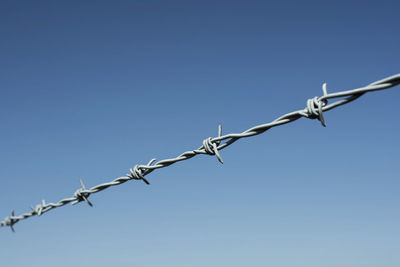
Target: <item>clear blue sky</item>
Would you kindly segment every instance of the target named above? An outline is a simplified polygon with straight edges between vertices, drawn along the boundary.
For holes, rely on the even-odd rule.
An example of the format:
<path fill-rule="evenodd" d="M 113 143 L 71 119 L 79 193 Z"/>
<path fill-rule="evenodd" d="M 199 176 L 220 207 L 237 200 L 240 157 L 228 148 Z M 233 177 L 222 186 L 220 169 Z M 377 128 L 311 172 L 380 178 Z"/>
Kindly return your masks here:
<path fill-rule="evenodd" d="M 240 132 L 252 126 L 270 121 L 287 112 L 304 108 L 307 99 L 322 94 L 321 85 L 327 81 L 329 93 L 354 88 L 400 72 L 399 1 L 393 1 L 187 1 L 0 1 L 0 212 L 1 220 L 15 210 L 16 214 L 27 212 L 43 199 L 51 203 L 72 195 L 79 186 L 80 177 L 90 187 L 125 174 L 134 164 L 145 164 L 152 158 L 165 159 L 199 147 L 203 139 L 217 134 L 218 123 L 222 123 L 223 133 Z M 328 128 L 323 128 L 318 121 L 303 119 L 236 143 L 220 152 L 225 162 L 222 166 L 216 158 L 205 155 L 153 172 L 148 177 L 152 185 L 132 181 L 91 196 L 94 207 L 83 204 L 63 207 L 17 223 L 15 235 L 7 228 L 0 228 L 0 266 L 166 266 L 255 266 L 296 267 L 330 266 L 395 267 L 400 265 L 400 249 L 399 112 L 400 86 L 385 91 L 370 93 L 350 104 L 325 113 Z"/>

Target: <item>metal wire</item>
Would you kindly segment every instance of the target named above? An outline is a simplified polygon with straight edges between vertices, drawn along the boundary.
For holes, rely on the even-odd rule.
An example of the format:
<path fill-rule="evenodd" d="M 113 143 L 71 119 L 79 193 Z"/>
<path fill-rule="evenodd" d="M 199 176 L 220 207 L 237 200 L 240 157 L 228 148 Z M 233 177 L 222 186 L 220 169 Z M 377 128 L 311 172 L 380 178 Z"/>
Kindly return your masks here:
<path fill-rule="evenodd" d="M 295 111 L 284 115 L 271 122 L 253 127 L 241 133 L 234 133 L 221 136 L 222 130 L 221 125 L 219 125 L 218 132 L 218 136 L 213 138 L 210 137 L 204 140 L 202 145 L 197 149 L 185 152 L 174 158 L 161 160 L 153 164 L 157 159 L 150 160 L 147 165 L 135 165 L 125 176 L 119 177 L 110 182 L 97 185 L 89 189 L 86 188 L 82 180 L 80 180 L 81 188 L 76 191 L 72 197 L 63 199 L 56 203 L 47 203 L 43 200 L 41 204 L 39 204 L 34 207 L 30 206 L 32 211 L 18 216 L 12 211 L 11 216 L 6 217 L 4 221 L 0 222 L 0 226 L 9 226 L 14 233 L 14 224 L 21 220 L 37 215 L 39 216 L 51 210 L 65 205 L 70 203 L 74 205 L 80 202 L 84 201 L 91 206 L 93 205 L 88 199 L 91 194 L 97 193 L 113 186 L 119 185 L 131 180 L 143 180 L 147 185 L 150 182 L 144 177 L 156 169 L 163 168 L 173 164 L 177 162 L 189 159 L 199 154 L 204 154 L 215 155 L 220 162 L 223 163 L 219 151 L 225 148 L 240 139 L 261 134 L 271 128 L 295 121 L 302 117 L 313 119 L 318 119 L 325 128 L 326 124 L 323 114 L 324 112 L 353 101 L 368 92 L 386 89 L 400 84 L 400 74 L 397 74 L 372 83 L 364 87 L 335 93 L 328 94 L 325 82 L 322 87 L 323 96 L 309 99 L 305 109 Z M 345 97 L 329 104 L 327 100 Z"/>

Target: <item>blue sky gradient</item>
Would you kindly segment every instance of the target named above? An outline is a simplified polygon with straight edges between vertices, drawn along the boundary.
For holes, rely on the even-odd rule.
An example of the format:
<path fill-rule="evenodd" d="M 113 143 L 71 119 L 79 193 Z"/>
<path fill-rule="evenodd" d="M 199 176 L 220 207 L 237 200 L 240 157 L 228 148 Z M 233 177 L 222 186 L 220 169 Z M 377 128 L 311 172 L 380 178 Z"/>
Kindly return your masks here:
<path fill-rule="evenodd" d="M 400 72 L 399 1 L 208 1 L 0 1 L 0 180 L 0 216 L 8 216 L 13 208 L 18 215 L 44 200 L 52 203 L 71 195 L 80 187 L 79 179 L 83 179 L 88 188 L 125 174 L 134 164 L 145 164 L 152 158 L 165 159 L 199 147 L 203 139 L 217 135 L 217 125 L 222 124 L 223 133 L 240 132 L 255 125 L 268 122 L 288 112 L 304 108 L 307 99 L 322 94 L 321 84 L 328 82 L 328 92 L 352 89 Z M 400 131 L 398 103 L 400 87 L 369 93 L 354 102 L 326 113 L 326 129 L 318 121 L 303 119 L 274 129 L 258 136 L 239 141 L 221 152 L 223 165 L 214 157 L 204 155 L 155 171 L 148 176 L 151 186 L 139 181 L 132 181 L 91 196 L 94 207 L 83 204 L 63 207 L 17 223 L 15 235 L 7 228 L 0 228 L 0 252 L 1 266 L 236 266 L 310 267 L 325 266 L 396 267 L 400 265 L 399 165 Z"/>

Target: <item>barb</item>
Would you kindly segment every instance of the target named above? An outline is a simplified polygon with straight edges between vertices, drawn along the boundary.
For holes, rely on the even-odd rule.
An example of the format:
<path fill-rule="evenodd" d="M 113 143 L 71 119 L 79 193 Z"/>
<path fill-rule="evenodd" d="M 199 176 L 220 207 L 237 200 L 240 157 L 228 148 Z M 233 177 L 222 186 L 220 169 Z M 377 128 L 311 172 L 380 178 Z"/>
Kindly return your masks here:
<path fill-rule="evenodd" d="M 223 164 L 223 161 L 219 153 L 218 148 L 218 143 L 219 145 L 220 141 L 213 141 L 211 137 L 209 137 L 203 141 L 203 146 L 207 154 L 211 155 L 215 155 L 219 161 L 219 162 Z M 221 123 L 220 125 L 219 123 L 218 132 L 218 137 L 221 137 L 222 129 Z"/>
<path fill-rule="evenodd" d="M 0 222 L 0 226 L 10 226 L 11 230 L 14 231 L 14 224 L 21 220 L 37 215 L 39 216 L 48 211 L 71 203 L 76 204 L 83 201 L 87 202 L 92 207 L 92 203 L 87 199 L 90 195 L 104 190 L 112 186 L 116 186 L 131 180 L 143 180 L 147 185 L 149 183 L 145 176 L 157 169 L 166 167 L 180 161 L 189 159 L 199 154 L 204 154 L 215 155 L 222 164 L 224 162 L 218 152 L 240 139 L 261 134 L 271 128 L 292 122 L 304 117 L 311 119 L 318 119 L 325 128 L 326 125 L 323 113 L 332 109 L 353 101 L 368 92 L 376 91 L 386 89 L 400 84 L 400 73 L 372 83 L 364 87 L 335 93 L 328 94 L 325 82 L 322 86 L 323 96 L 319 97 L 315 97 L 308 100 L 305 109 L 295 111 L 284 115 L 271 122 L 253 127 L 241 133 L 234 133 L 221 136 L 222 130 L 221 125 L 219 125 L 218 136 L 214 138 L 209 137 L 203 141 L 203 145 L 197 149 L 185 152 L 175 158 L 165 159 L 154 163 L 157 159 L 153 159 L 146 165 L 135 165 L 126 176 L 119 177 L 110 182 L 101 184 L 87 190 L 81 179 L 81 188 L 76 191 L 72 197 L 63 199 L 56 203 L 46 203 L 43 199 L 42 204 L 37 205 L 35 209 L 31 206 L 31 212 L 16 216 L 13 210 L 11 216 L 6 217 L 4 221 Z M 330 104 L 328 104 L 328 100 L 342 98 Z"/>
<path fill-rule="evenodd" d="M 88 203 L 88 205 L 92 207 L 93 205 L 88 199 L 88 198 L 90 195 L 90 193 L 86 188 L 82 180 L 83 179 L 80 179 L 80 183 L 82 188 L 78 189 L 74 194 L 74 198 L 75 196 L 77 200 L 72 202 L 71 204 L 74 205 L 82 201 L 84 201 Z"/>
<path fill-rule="evenodd" d="M 46 205 L 45 200 L 42 200 L 42 204 L 35 205 L 37 206 L 34 208 L 31 206 L 30 206 L 32 210 L 32 213 L 34 213 L 39 216 L 42 214 Z"/>

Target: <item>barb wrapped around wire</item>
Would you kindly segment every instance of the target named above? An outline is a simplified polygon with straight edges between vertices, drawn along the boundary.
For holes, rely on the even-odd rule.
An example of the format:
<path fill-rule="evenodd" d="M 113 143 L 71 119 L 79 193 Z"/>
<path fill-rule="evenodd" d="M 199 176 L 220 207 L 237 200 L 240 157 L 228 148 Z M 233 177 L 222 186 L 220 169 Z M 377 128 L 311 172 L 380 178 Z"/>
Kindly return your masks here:
<path fill-rule="evenodd" d="M 223 161 L 219 153 L 218 148 L 220 141 L 212 141 L 212 140 L 211 136 L 203 141 L 203 147 L 208 155 L 215 155 L 219 161 L 219 162 L 223 164 Z M 222 129 L 221 123 L 220 125 L 219 123 L 218 132 L 218 137 L 221 137 Z"/>
<path fill-rule="evenodd" d="M 147 166 L 151 166 L 154 161 L 155 163 L 156 159 L 153 159 L 149 161 L 149 163 L 145 166 L 143 166 L 135 165 L 134 168 L 131 168 L 130 171 L 129 175 L 128 173 L 127 176 L 128 178 L 138 180 L 142 180 L 147 184 L 149 185 L 150 184 L 146 178 L 144 176 L 145 174 L 143 170 L 145 170 Z"/>
<path fill-rule="evenodd" d="M 322 87 L 323 96 L 309 99 L 306 104 L 306 108 L 285 114 L 271 122 L 253 127 L 241 133 L 234 133 L 221 136 L 221 125 L 219 125 L 218 136 L 214 138 L 209 137 L 203 141 L 203 145 L 197 149 L 186 151 L 177 157 L 163 160 L 156 162 L 154 158 L 146 165 L 135 165 L 126 176 L 119 177 L 109 182 L 97 185 L 87 190 L 81 179 L 81 188 L 76 191 L 72 197 L 63 199 L 56 203 L 46 203 L 44 200 L 34 208 L 31 206 L 31 212 L 16 216 L 14 212 L 0 223 L 0 226 L 9 226 L 14 232 L 14 225 L 19 221 L 37 215 L 39 216 L 44 213 L 55 208 L 63 206 L 69 203 L 75 204 L 84 201 L 92 207 L 92 203 L 87 199 L 90 195 L 101 191 L 113 186 L 119 185 L 130 180 L 143 180 L 147 185 L 150 182 L 144 177 L 156 169 L 163 168 L 173 164 L 177 162 L 189 159 L 199 154 L 215 155 L 220 162 L 223 163 L 219 151 L 234 143 L 239 139 L 261 134 L 271 128 L 295 121 L 302 117 L 319 120 L 323 126 L 326 126 L 324 115 L 325 112 L 355 100 L 364 94 L 369 92 L 386 89 L 400 84 L 400 73 L 372 83 L 364 87 L 335 93 L 328 94 L 325 82 Z M 332 103 L 328 104 L 328 100 L 336 99 L 337 98 L 342 98 Z"/>
<path fill-rule="evenodd" d="M 31 206 L 30 205 L 32 212 L 33 213 L 37 215 L 40 216 L 45 210 L 46 205 L 45 200 L 42 200 L 42 203 L 35 206 L 37 207 L 34 208 Z"/>
<path fill-rule="evenodd" d="M 323 107 L 327 105 L 327 99 L 322 99 L 322 100 L 318 97 L 317 96 L 307 101 L 306 113 L 308 118 L 313 119 L 318 119 L 325 128 L 326 126 L 323 114 Z M 327 95 L 326 83 L 324 83 L 322 87 L 324 97 L 325 96 Z"/>
<path fill-rule="evenodd" d="M 73 202 L 72 201 L 72 205 L 74 205 L 82 201 L 84 201 L 89 204 L 88 205 L 92 207 L 93 205 L 88 199 L 91 193 L 87 190 L 82 180 L 83 179 L 80 179 L 80 183 L 82 188 L 78 189 L 74 194 L 74 196 L 77 200 Z"/>

